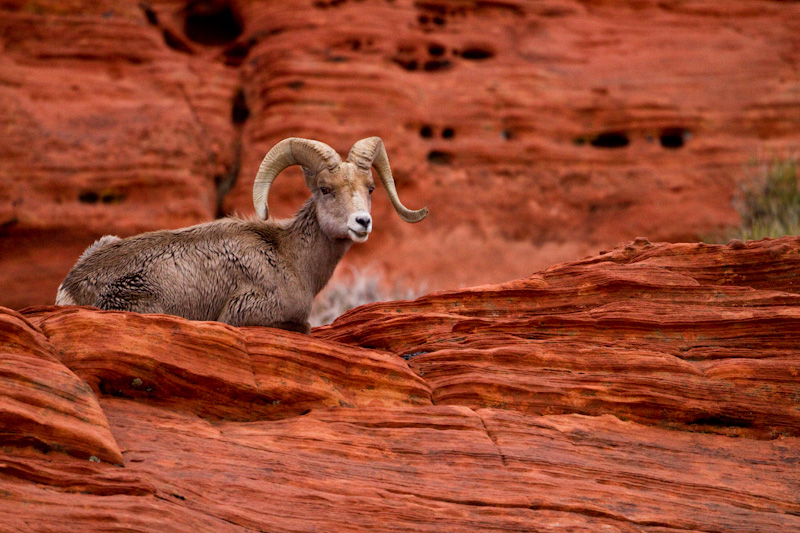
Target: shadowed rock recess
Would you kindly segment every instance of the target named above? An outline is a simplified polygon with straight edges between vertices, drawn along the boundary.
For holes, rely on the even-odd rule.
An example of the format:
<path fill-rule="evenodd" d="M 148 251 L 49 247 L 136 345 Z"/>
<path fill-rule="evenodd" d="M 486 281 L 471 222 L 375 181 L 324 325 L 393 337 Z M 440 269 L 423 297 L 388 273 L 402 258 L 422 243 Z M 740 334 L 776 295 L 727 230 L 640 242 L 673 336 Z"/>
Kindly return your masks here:
<path fill-rule="evenodd" d="M 523 280 L 359 307 L 309 336 L 263 328 L 234 328 L 218 323 L 72 307 L 34 307 L 17 312 L 0 308 L 0 513 L 3 531 L 78 531 L 108 529 L 132 531 L 552 531 L 798 531 L 800 522 L 800 237 L 725 245 L 652 244 L 642 238 L 585 260 L 557 265 Z"/>

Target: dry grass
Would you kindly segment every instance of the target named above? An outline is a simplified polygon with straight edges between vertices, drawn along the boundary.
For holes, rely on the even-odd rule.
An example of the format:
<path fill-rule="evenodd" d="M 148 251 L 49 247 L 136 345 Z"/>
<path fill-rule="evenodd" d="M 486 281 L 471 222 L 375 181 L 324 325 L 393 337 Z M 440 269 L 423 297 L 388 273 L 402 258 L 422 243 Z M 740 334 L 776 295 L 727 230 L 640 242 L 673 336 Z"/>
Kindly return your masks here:
<path fill-rule="evenodd" d="M 726 242 L 731 239 L 752 240 L 767 237 L 775 238 L 787 235 L 800 235 L 800 185 L 798 181 L 798 161 L 796 158 L 776 159 L 771 162 L 756 166 L 749 172 L 750 176 L 739 184 L 733 203 L 741 217 L 741 227 L 710 238 L 706 242 Z"/>
<path fill-rule="evenodd" d="M 770 164 L 765 165 L 755 178 L 741 185 L 739 194 L 735 204 L 742 217 L 742 225 L 738 238 L 744 240 L 800 234 L 800 189 L 798 185 L 798 161 L 795 159 L 775 160 Z"/>
<path fill-rule="evenodd" d="M 381 301 L 388 301 L 412 299 L 424 294 L 425 286 L 412 286 L 401 281 L 389 283 L 384 275 L 378 271 L 369 267 L 361 269 L 351 267 L 347 273 L 328 285 L 317 297 L 313 304 L 309 321 L 313 327 L 329 324 L 346 311 L 361 305 Z"/>

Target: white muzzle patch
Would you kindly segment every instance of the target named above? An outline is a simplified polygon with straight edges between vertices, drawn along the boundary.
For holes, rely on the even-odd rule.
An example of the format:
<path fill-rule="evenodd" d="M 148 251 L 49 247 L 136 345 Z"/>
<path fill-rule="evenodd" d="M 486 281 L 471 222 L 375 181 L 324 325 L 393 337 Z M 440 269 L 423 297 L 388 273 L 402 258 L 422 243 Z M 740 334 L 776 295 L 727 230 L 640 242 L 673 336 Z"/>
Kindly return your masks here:
<path fill-rule="evenodd" d="M 348 218 L 348 234 L 352 241 L 358 243 L 362 243 L 366 241 L 372 230 L 372 222 L 371 215 L 365 211 L 361 211 L 351 214 Z"/>

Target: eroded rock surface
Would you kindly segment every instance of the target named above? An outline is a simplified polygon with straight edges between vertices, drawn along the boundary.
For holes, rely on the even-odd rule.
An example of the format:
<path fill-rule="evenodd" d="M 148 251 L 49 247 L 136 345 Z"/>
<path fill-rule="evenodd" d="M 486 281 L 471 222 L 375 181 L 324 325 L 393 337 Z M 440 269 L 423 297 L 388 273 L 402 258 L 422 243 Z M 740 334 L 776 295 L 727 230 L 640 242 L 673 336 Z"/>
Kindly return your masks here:
<path fill-rule="evenodd" d="M 8 531 L 76 531 L 112 525 L 134 531 L 314 531 L 604 530 L 613 531 L 791 531 L 800 529 L 800 386 L 797 378 L 800 367 L 800 237 L 726 245 L 652 244 L 642 238 L 597 256 L 556 266 L 522 280 L 361 307 L 308 336 L 265 328 L 239 328 L 166 316 L 108 312 L 76 307 L 38 307 L 0 314 L 3 375 L 1 382 L 0 514 Z M 8 417 L 23 402 L 27 418 Z"/>
<path fill-rule="evenodd" d="M 415 1 L 111 0 L 6 0 L 0 4 L 0 270 L 0 304 L 13 308 L 53 302 L 56 288 L 82 250 L 102 234 L 128 235 L 146 230 L 184 226 L 227 213 L 252 214 L 251 188 L 258 164 L 271 145 L 290 135 L 320 139 L 345 154 L 357 139 L 378 134 L 384 138 L 402 199 L 411 207 L 429 206 L 431 215 L 422 226 L 401 223 L 380 190 L 375 196 L 375 231 L 368 244 L 353 248 L 345 261 L 361 265 L 374 263 L 396 277 L 437 290 L 515 279 L 642 234 L 656 240 L 695 240 L 739 223 L 731 201 L 739 181 L 760 170 L 747 164 L 795 154 L 800 140 L 800 3 L 764 0 L 599 2 L 595 0 Z M 291 216 L 307 193 L 299 171 L 289 171 L 273 188 L 269 205 L 277 216 Z"/>
<path fill-rule="evenodd" d="M 105 416 L 89 386 L 59 361 L 57 350 L 42 332 L 21 315 L 5 308 L 0 308 L 0 401 L 0 444 L 5 452 L 21 448 L 32 448 L 44 451 L 58 450 L 86 459 L 91 457 L 118 464 L 122 462 L 119 449 L 111 433 Z"/>
<path fill-rule="evenodd" d="M 697 244 L 651 244 L 643 238 L 597 257 L 557 266 L 523 280 L 464 291 L 437 293 L 409 302 L 370 304 L 340 318 L 333 325 L 315 330 L 315 336 L 388 350 L 404 355 L 432 387 L 434 403 L 507 408 L 538 414 L 576 412 L 593 416 L 611 412 L 622 418 L 669 427 L 772 438 L 780 434 L 798 436 L 800 421 L 796 334 L 800 329 L 800 289 L 797 274 L 800 269 L 800 237 L 744 243 L 735 240 L 729 246 Z"/>
<path fill-rule="evenodd" d="M 77 307 L 29 308 L 28 315 L 58 347 L 61 361 L 92 387 L 96 394 L 129 398 L 160 404 L 210 417 L 242 420 L 282 418 L 322 407 L 368 407 L 430 404 L 430 391 L 426 383 L 401 360 L 389 353 L 329 343 L 298 334 L 263 328 L 235 328 L 216 322 L 194 322 L 176 317 L 109 312 Z"/>

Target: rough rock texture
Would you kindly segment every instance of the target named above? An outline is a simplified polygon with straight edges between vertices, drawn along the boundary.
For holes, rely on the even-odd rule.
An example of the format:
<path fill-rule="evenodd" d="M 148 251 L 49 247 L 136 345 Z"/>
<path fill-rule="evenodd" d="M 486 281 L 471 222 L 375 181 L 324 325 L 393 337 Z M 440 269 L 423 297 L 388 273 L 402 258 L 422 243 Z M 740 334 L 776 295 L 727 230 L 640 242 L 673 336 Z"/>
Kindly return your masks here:
<path fill-rule="evenodd" d="M 430 405 L 430 391 L 427 385 L 400 360 L 388 353 L 330 344 L 301 336 L 302 344 L 297 346 L 298 337 L 277 329 L 264 336 L 264 328 L 235 328 L 216 322 L 193 322 L 170 316 L 162 316 L 155 322 L 151 316 L 110 312 L 74 307 L 29 308 L 27 316 L 38 323 L 41 330 L 58 348 L 61 361 L 87 383 L 99 395 L 122 396 L 160 404 L 206 416 L 242 420 L 283 418 L 305 412 L 312 407 L 374 407 L 390 405 Z"/>
<path fill-rule="evenodd" d="M 177 531 L 557 531 L 794 531 L 800 529 L 800 337 L 800 237 L 726 245 L 652 244 L 642 238 L 586 260 L 558 265 L 523 280 L 361 307 L 309 336 L 263 328 L 239 328 L 166 316 L 108 312 L 76 307 L 39 307 L 0 313 L 0 422 L 0 531 L 162 530 Z"/>
<path fill-rule="evenodd" d="M 192 224 L 229 212 L 252 213 L 250 190 L 259 161 L 274 143 L 289 135 L 319 138 L 345 153 L 356 139 L 377 134 L 385 138 L 402 198 L 410 207 L 430 206 L 431 216 L 422 226 L 408 226 L 397 219 L 380 191 L 376 195 L 374 235 L 368 244 L 353 248 L 346 261 L 376 264 L 398 277 L 439 289 L 514 279 L 641 234 L 656 240 L 693 240 L 739 222 L 730 201 L 748 163 L 796 153 L 800 137 L 800 3 L 763 0 L 644 0 L 614 3 L 595 0 L 499 1 L 423 0 L 305 0 L 276 2 L 263 0 L 72 0 L 0 1 L 0 240 L 0 305 L 52 304 L 56 287 L 80 253 L 95 237 Z M 297 170 L 276 182 L 270 204 L 278 216 L 290 216 L 306 194 Z"/>
<path fill-rule="evenodd" d="M 15 447 L 62 451 L 86 459 L 90 457 L 118 464 L 122 463 L 120 451 L 111 433 L 105 416 L 90 388 L 60 361 L 55 348 L 41 331 L 16 312 L 3 308 L 0 317 L 0 409 L 0 442 L 4 448 Z"/>
<path fill-rule="evenodd" d="M 317 337 L 401 353 L 432 388 L 434 403 L 510 409 L 538 415 L 570 413 L 597 415 L 610 412 L 623 419 L 691 431 L 706 431 L 763 438 L 800 434 L 800 388 L 796 333 L 800 328 L 800 237 L 716 246 L 700 244 L 653 245 L 643 238 L 600 256 L 557 266 L 523 280 L 450 293 L 437 293 L 409 302 L 386 302 L 363 307 L 314 332 Z"/>

